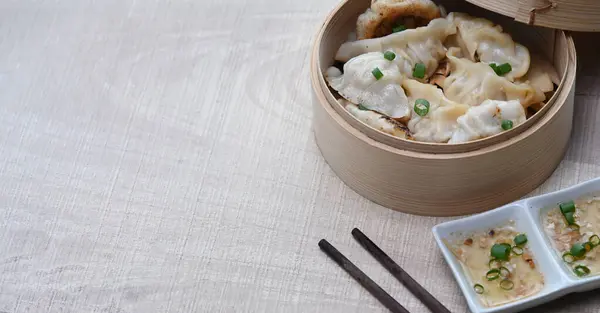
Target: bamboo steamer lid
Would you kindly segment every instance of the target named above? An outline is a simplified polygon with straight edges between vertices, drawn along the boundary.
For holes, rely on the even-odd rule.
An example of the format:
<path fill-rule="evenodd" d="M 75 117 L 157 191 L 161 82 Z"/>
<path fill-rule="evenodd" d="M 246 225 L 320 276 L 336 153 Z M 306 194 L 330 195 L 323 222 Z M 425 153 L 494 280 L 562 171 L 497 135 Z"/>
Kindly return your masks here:
<path fill-rule="evenodd" d="M 516 21 L 532 25 L 565 30 L 588 32 L 596 32 L 600 31 L 600 1 L 596 0 L 465 0 L 486 9 L 515 19 Z"/>

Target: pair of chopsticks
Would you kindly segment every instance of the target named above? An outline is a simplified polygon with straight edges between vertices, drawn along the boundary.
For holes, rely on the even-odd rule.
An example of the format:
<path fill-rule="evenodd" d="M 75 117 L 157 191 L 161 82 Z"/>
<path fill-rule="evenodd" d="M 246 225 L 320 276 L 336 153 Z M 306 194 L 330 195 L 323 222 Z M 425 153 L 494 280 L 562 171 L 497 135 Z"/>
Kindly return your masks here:
<path fill-rule="evenodd" d="M 357 228 L 352 229 L 352 235 L 359 243 L 363 247 L 399 281 L 432 312 L 437 313 L 450 313 L 450 311 L 445 307 L 423 287 L 419 284 L 395 262 L 382 250 Z M 343 269 L 386 307 L 392 312 L 397 313 L 409 313 L 409 311 L 405 308 L 349 260 L 325 239 L 321 239 L 318 244 L 320 248 L 324 252 Z"/>

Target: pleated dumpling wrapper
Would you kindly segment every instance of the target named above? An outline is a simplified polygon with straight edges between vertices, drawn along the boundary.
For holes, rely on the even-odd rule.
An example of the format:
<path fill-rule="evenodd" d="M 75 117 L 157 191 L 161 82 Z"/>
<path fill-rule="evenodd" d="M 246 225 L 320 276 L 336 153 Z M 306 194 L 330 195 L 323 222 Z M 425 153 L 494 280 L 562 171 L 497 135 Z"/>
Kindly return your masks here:
<path fill-rule="evenodd" d="M 456 41 L 464 52 L 462 53 L 472 61 L 478 61 L 489 64 L 501 65 L 507 63 L 511 65 L 512 70 L 504 75 L 513 82 L 515 78 L 523 77 L 528 71 L 530 64 L 530 54 L 528 49 L 519 43 L 515 43 L 510 35 L 504 32 L 501 26 L 483 18 L 476 18 L 465 13 L 453 12 L 446 17 L 457 27 Z"/>
<path fill-rule="evenodd" d="M 451 101 L 445 97 L 442 91 L 435 86 L 418 82 L 414 80 L 405 80 L 402 85 L 406 92 L 413 111 L 408 126 L 414 139 L 418 141 L 426 142 L 445 143 L 450 139 L 458 127 L 457 118 L 465 114 L 470 106 Z M 422 116 L 415 111 L 415 102 L 425 100 L 429 105 L 427 113 Z"/>
<path fill-rule="evenodd" d="M 330 86 L 335 90 L 343 97 L 353 103 L 360 104 L 369 109 L 386 115 L 392 118 L 401 119 L 410 117 L 410 110 L 408 104 L 408 100 L 404 91 L 401 87 L 403 76 L 395 62 L 384 58 L 384 54 L 380 52 L 373 52 L 360 55 L 351 59 L 351 60 L 344 64 L 343 73 L 338 69 L 334 67 L 330 67 L 326 73 L 326 78 Z"/>
<path fill-rule="evenodd" d="M 408 128 L 399 122 L 388 117 L 367 109 L 361 106 L 352 103 L 344 99 L 339 99 L 340 103 L 344 106 L 347 111 L 359 120 L 373 128 L 396 137 L 406 139 L 411 139 L 411 135 Z"/>
<path fill-rule="evenodd" d="M 499 76 L 489 65 L 479 62 L 475 63 L 465 58 L 458 58 L 454 55 L 458 53 L 457 48 L 450 48 L 447 55 L 450 66 L 450 74 L 442 83 L 442 87 L 447 98 L 454 101 L 472 106 L 476 106 L 487 100 L 519 100 L 522 105 L 526 107 L 545 100 L 545 96 L 527 83 L 514 83 L 503 77 Z"/>
<path fill-rule="evenodd" d="M 527 84 L 534 88 L 538 94 L 536 97 L 545 101 L 552 95 L 546 93 L 552 93 L 554 90 L 554 85 L 560 85 L 560 78 L 553 65 L 540 55 L 537 55 L 532 57 L 530 68 L 526 75 L 516 80 L 515 82 Z M 532 105 L 532 107 L 538 110 L 546 104 L 543 102 Z"/>
<path fill-rule="evenodd" d="M 472 106 L 465 114 L 457 119 L 458 128 L 454 133 L 448 143 L 463 143 L 492 136 L 500 133 L 505 130 L 502 125 L 504 121 L 510 121 L 510 128 L 523 124 L 526 120 L 525 110 L 518 100 L 504 101 L 487 100 L 478 106 Z"/>
<path fill-rule="evenodd" d="M 365 39 L 381 37 L 392 33 L 394 28 L 400 25 L 407 28 L 413 28 L 425 25 L 430 21 L 441 16 L 441 12 L 437 5 L 430 0 L 373 0 L 370 8 L 360 15 L 357 21 L 357 39 Z"/>
<path fill-rule="evenodd" d="M 397 61 L 406 77 L 412 77 L 414 67 L 418 63 L 425 65 L 425 76 L 428 77 L 435 72 L 439 64 L 439 61 L 445 57 L 446 51 L 443 42 L 448 36 L 456 33 L 456 26 L 444 18 L 433 19 L 427 26 L 414 29 L 409 29 L 379 38 L 369 39 L 347 42 L 341 45 L 335 57 L 336 60 L 345 62 L 355 57 L 366 53 L 391 51 L 395 53 Z"/>

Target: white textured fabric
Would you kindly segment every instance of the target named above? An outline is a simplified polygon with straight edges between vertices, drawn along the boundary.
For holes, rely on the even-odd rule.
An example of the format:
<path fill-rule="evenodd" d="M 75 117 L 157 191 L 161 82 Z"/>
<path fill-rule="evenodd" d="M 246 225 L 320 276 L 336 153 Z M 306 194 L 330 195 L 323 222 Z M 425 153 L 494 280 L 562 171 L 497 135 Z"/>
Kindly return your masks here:
<path fill-rule="evenodd" d="M 409 216 L 370 203 L 346 187 L 327 166 L 315 145 L 311 127 L 311 103 L 308 67 L 310 44 L 317 27 L 338 0 L 228 0 L 0 0 L 0 312 L 120 312 L 386 312 L 382 305 L 330 261 L 316 246 L 321 237 L 329 240 L 413 313 L 427 310 L 352 239 L 350 229 L 358 226 L 453 312 L 466 312 L 465 301 L 434 243 L 430 228 L 447 219 Z M 556 190 L 600 175 L 599 81 L 600 67 L 591 48 L 581 59 L 573 143 L 558 171 L 534 194 Z M 565 297 L 532 312 L 598 312 L 600 301 L 595 292 Z M 600 37 L 586 34 L 579 43 L 598 42 Z"/>

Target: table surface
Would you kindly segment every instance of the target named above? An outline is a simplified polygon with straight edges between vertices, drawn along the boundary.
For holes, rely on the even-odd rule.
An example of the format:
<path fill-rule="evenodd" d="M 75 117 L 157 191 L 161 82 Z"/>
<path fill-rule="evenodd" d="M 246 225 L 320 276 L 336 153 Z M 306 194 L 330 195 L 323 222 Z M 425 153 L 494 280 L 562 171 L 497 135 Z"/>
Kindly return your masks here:
<path fill-rule="evenodd" d="M 389 210 L 363 199 L 341 182 L 323 160 L 314 141 L 311 124 L 311 89 L 309 79 L 309 49 L 318 25 L 339 0 L 232 0 L 228 1 L 158 0 L 0 0 L 0 202 L 0 312 L 386 312 L 385 308 L 320 252 L 316 242 L 325 237 L 412 312 L 426 312 L 425 308 L 350 237 L 350 229 L 358 226 L 453 312 L 467 312 L 465 301 L 433 241 L 431 227 L 450 218 L 417 217 Z M 595 45 L 600 35 L 576 34 L 579 56 L 573 137 L 567 154 L 553 176 L 531 195 L 552 191 L 600 176 L 600 78 Z M 598 312 L 600 299 L 595 292 L 567 296 L 530 312 Z"/>

